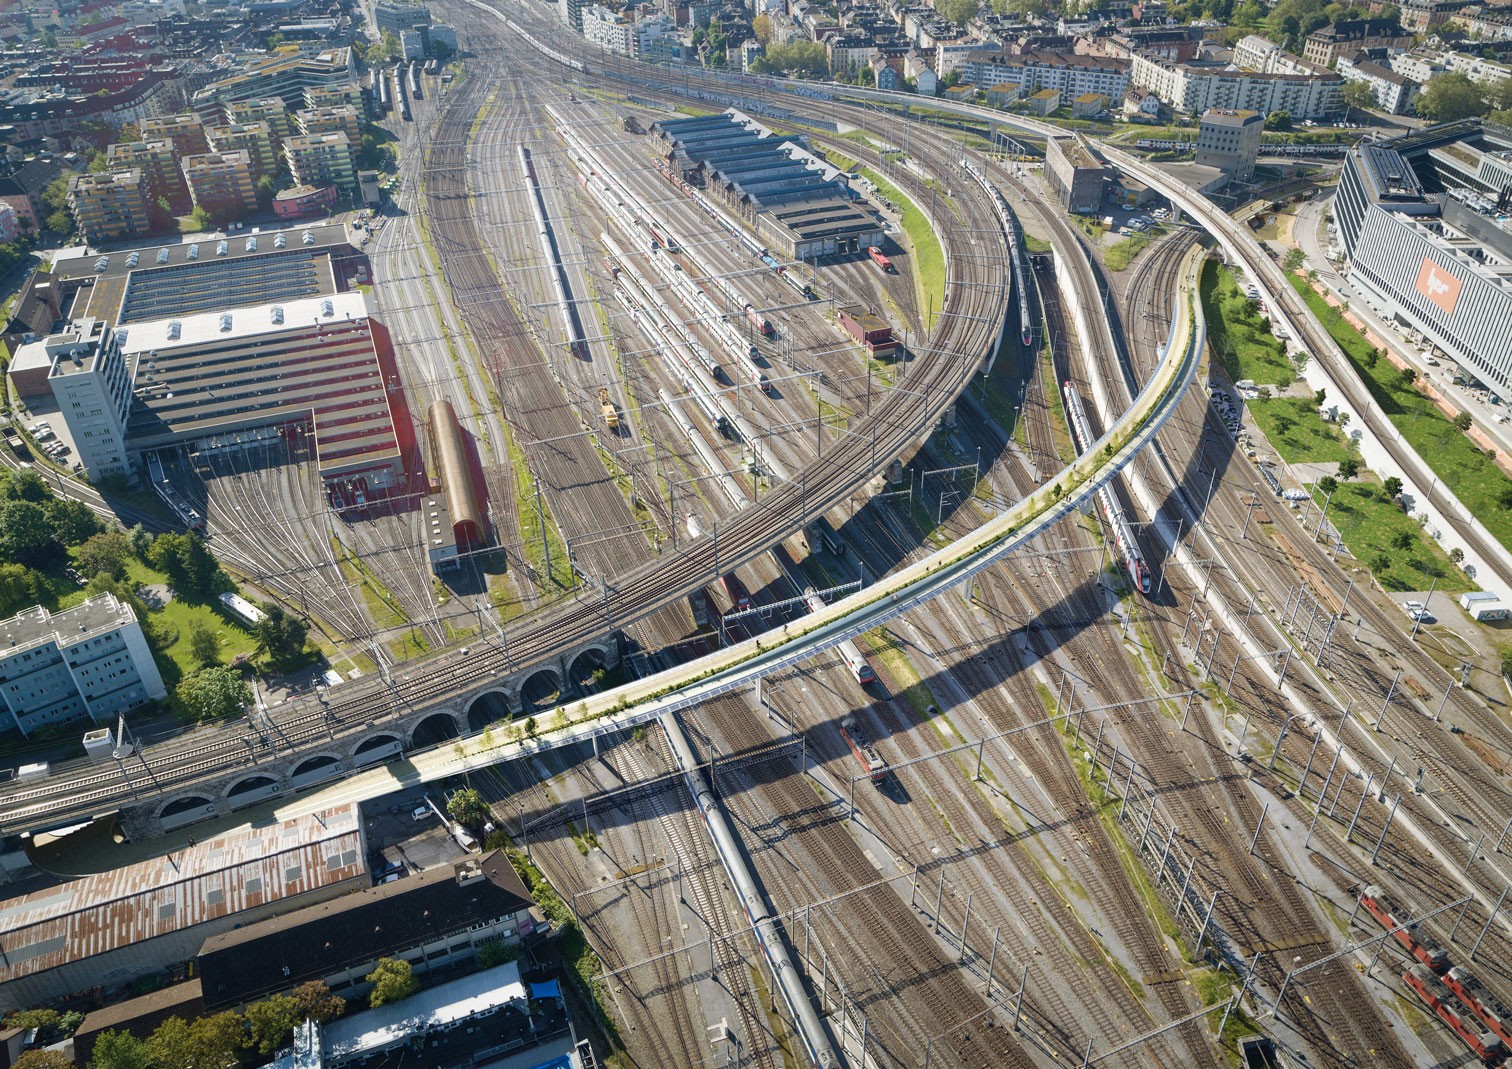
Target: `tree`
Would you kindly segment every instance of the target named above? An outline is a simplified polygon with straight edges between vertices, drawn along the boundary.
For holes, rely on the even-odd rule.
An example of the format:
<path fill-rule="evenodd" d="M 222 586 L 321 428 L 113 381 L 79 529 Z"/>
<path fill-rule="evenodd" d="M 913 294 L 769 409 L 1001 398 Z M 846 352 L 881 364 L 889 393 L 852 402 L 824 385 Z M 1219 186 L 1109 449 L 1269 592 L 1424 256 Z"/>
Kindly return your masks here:
<path fill-rule="evenodd" d="M 45 580 L 35 570 L 20 564 L 0 564 L 0 617 L 7 618 L 19 610 L 42 602 L 46 590 Z M 26 1027 L 21 1025 L 13 1025 L 10 1027 Z"/>
<path fill-rule="evenodd" d="M 1394 534 L 1391 540 L 1391 545 L 1396 549 L 1402 551 L 1407 551 L 1412 548 L 1415 540 L 1412 532 L 1403 530 Z"/>
<path fill-rule="evenodd" d="M 378 961 L 373 971 L 364 978 L 374 985 L 369 999 L 371 1007 L 375 1008 L 407 998 L 418 989 L 420 983 L 412 976 L 412 965 L 408 961 L 384 957 Z"/>
<path fill-rule="evenodd" d="M 52 526 L 46 508 L 36 502 L 24 500 L 11 500 L 0 503 L 0 557 L 30 563 L 40 563 L 51 555 L 56 546 Z"/>
<path fill-rule="evenodd" d="M 1275 417 L 1274 426 L 1278 437 L 1284 438 L 1289 434 L 1290 430 L 1294 428 L 1295 424 L 1295 420 L 1291 417 L 1283 414 Z"/>
<path fill-rule="evenodd" d="M 753 34 L 762 45 L 766 45 L 771 42 L 773 35 L 773 25 L 770 16 L 766 14 L 758 14 L 752 21 Z"/>
<path fill-rule="evenodd" d="M 285 670 L 297 664 L 303 655 L 308 630 L 302 620 L 285 612 L 281 606 L 271 602 L 266 602 L 261 606 L 265 617 L 256 625 L 255 632 L 258 652 L 267 656 L 271 665 L 278 670 Z"/>
<path fill-rule="evenodd" d="M 751 70 L 756 73 L 790 74 L 796 77 L 825 78 L 829 73 L 828 61 L 823 43 L 803 40 L 769 46 L 765 54 L 752 61 Z"/>
<path fill-rule="evenodd" d="M 1327 392 L 1325 388 L 1320 388 L 1314 392 L 1314 404 L 1320 408 L 1326 403 Z"/>
<path fill-rule="evenodd" d="M 323 981 L 315 980 L 301 984 L 291 992 L 301 1019 L 310 1019 L 323 1024 L 342 1016 L 346 1012 L 347 1004 L 345 999 L 332 993 Z"/>
<path fill-rule="evenodd" d="M 56 234 L 65 236 L 73 231 L 73 217 L 67 209 L 58 209 L 48 214 L 44 220 L 44 224 L 46 228 Z"/>
<path fill-rule="evenodd" d="M 476 946 L 475 959 L 479 968 L 484 970 L 516 960 L 519 955 L 518 947 L 505 944 L 500 938 L 490 938 Z"/>
<path fill-rule="evenodd" d="M 1480 86 L 1462 72 L 1448 71 L 1437 75 L 1430 79 L 1416 99 L 1418 114 L 1435 122 L 1447 122 L 1482 114 L 1488 109 Z"/>
<path fill-rule="evenodd" d="M 13 1069 L 75 1069 L 73 1059 L 59 1051 L 44 1049 L 35 1049 L 24 1052 L 12 1063 Z"/>
<path fill-rule="evenodd" d="M 1265 119 L 1264 126 L 1266 130 L 1281 131 L 1290 130 L 1292 125 L 1292 118 L 1289 112 L 1285 110 L 1277 110 L 1269 113 Z"/>
<path fill-rule="evenodd" d="M 196 206 L 191 212 L 189 218 L 189 232 L 206 232 L 214 229 L 214 220 L 210 213 L 203 206 Z"/>
<path fill-rule="evenodd" d="M 487 805 L 477 790 L 469 787 L 456 791 L 447 801 L 447 812 L 455 821 L 471 828 L 478 828 L 491 819 L 492 815 Z"/>
<path fill-rule="evenodd" d="M 146 1041 L 147 1052 L 156 1066 L 178 1069 L 226 1069 L 237 1061 L 237 1051 L 245 1045 L 245 1032 L 241 1015 L 229 1011 L 198 1019 L 191 1024 L 178 1017 L 170 1017 L 155 1029 Z"/>
<path fill-rule="evenodd" d="M 975 17 L 979 9 L 978 0 L 936 0 L 935 9 L 943 16 L 958 26 L 964 27 Z"/>
<path fill-rule="evenodd" d="M 1452 422 L 1455 428 L 1462 432 L 1468 431 L 1472 427 L 1473 420 L 1468 411 L 1461 411 L 1454 417 Z"/>
<path fill-rule="evenodd" d="M 201 666 L 211 666 L 218 663 L 222 639 L 218 632 L 201 621 L 197 620 L 191 622 L 189 629 L 189 647 L 191 654 Z"/>
<path fill-rule="evenodd" d="M 244 1013 L 251 1046 L 264 1055 L 271 1055 L 291 1041 L 294 1029 L 301 1022 L 296 1001 L 292 996 L 285 994 L 275 994 L 261 1001 L 248 1005 Z"/>
<path fill-rule="evenodd" d="M 1346 82 L 1341 91 L 1341 100 L 1346 106 L 1346 118 L 1350 117 L 1353 110 L 1367 110 L 1376 106 L 1377 102 L 1374 91 L 1369 82 L 1362 80 Z"/>
<path fill-rule="evenodd" d="M 1339 462 L 1337 470 L 1338 478 L 1345 480 L 1352 480 L 1357 476 L 1359 469 L 1359 463 L 1354 457 L 1349 457 Z"/>
<path fill-rule="evenodd" d="M 1383 491 L 1388 499 L 1396 499 L 1403 491 L 1403 483 L 1400 478 L 1394 476 L 1384 479 L 1382 487 Z"/>
<path fill-rule="evenodd" d="M 1417 370 L 1408 367 L 1402 368 L 1399 374 L 1399 379 L 1403 387 L 1411 387 L 1415 382 L 1418 376 Z"/>
<path fill-rule="evenodd" d="M 89 1064 L 89 1069 L 152 1069 L 152 1058 L 146 1043 L 126 1031 L 108 1030 L 98 1035 Z"/>
<path fill-rule="evenodd" d="M 1464 550 L 1459 547 L 1455 547 L 1449 551 L 1449 558 L 1452 563 L 1457 566 L 1463 563 L 1465 556 Z"/>
<path fill-rule="evenodd" d="M 147 563 L 167 574 L 172 585 L 181 595 L 204 598 L 212 594 L 217 584 L 224 581 L 222 573 L 199 535 L 192 532 L 187 534 L 169 533 L 155 537 L 146 556 Z"/>
<path fill-rule="evenodd" d="M 1305 263 L 1306 255 L 1300 247 L 1294 247 L 1287 250 L 1283 258 L 1282 264 L 1287 273 L 1293 273 Z"/>
<path fill-rule="evenodd" d="M 128 534 L 117 528 L 98 533 L 88 538 L 77 550 L 75 555 L 77 566 L 82 574 L 88 577 L 103 574 L 118 578 L 124 573 L 126 564 L 133 554 Z"/>
<path fill-rule="evenodd" d="M 79 545 L 103 529 L 97 515 L 82 502 L 68 498 L 54 497 L 45 504 L 54 539 L 66 546 Z"/>
<path fill-rule="evenodd" d="M 256 197 L 260 209 L 266 211 L 272 204 L 274 196 L 277 191 L 273 178 L 269 175 L 263 174 L 258 180 L 256 186 Z"/>
<path fill-rule="evenodd" d="M 1391 560 L 1390 556 L 1384 553 L 1379 552 L 1373 556 L 1371 564 L 1372 571 L 1379 573 L 1387 571 L 1391 565 Z"/>
<path fill-rule="evenodd" d="M 175 693 L 187 714 L 195 720 L 203 722 L 240 715 L 253 699 L 251 691 L 240 672 L 228 667 L 207 667 L 185 678 L 178 684 Z"/>
<path fill-rule="evenodd" d="M 140 523 L 127 530 L 127 539 L 135 556 L 145 561 L 154 542 L 154 535 L 145 529 Z"/>
<path fill-rule="evenodd" d="M 1331 476 L 1324 476 L 1317 481 L 1317 489 L 1327 497 L 1331 497 L 1337 490 L 1339 485 L 1336 479 Z"/>
<path fill-rule="evenodd" d="M 4 1018 L 4 1028 L 11 1029 L 47 1031 L 58 1027 L 62 1018 L 57 1010 L 46 1008 L 39 1008 L 12 1012 Z"/>

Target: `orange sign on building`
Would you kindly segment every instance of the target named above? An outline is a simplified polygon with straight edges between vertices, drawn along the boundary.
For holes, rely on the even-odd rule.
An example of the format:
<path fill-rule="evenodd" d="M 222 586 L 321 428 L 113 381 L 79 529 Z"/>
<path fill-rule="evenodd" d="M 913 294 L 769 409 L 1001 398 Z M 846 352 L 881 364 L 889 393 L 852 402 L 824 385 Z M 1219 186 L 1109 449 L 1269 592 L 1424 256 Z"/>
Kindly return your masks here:
<path fill-rule="evenodd" d="M 1452 315 L 1463 286 L 1462 281 L 1450 273 L 1431 259 L 1425 256 L 1416 280 L 1416 290 L 1430 300 L 1447 315 Z"/>

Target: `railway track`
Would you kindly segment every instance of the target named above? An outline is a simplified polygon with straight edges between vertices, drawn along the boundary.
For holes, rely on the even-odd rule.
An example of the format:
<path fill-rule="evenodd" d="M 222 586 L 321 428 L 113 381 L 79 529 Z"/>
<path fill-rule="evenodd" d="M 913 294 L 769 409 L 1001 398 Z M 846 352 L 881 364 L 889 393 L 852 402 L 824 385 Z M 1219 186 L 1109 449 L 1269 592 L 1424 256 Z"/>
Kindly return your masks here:
<path fill-rule="evenodd" d="M 827 448 L 797 482 L 771 490 L 762 508 L 747 510 L 720 527 L 717 549 L 711 538 L 681 544 L 677 553 L 631 568 L 605 589 L 603 599 L 564 602 L 514 623 L 507 644 L 480 644 L 462 661 L 450 653 L 405 667 L 388 681 L 370 678 L 351 682 L 327 696 L 327 702 L 292 701 L 272 712 L 290 746 L 329 734 L 364 732 L 396 711 L 420 707 L 478 686 L 501 674 L 548 661 L 556 652 L 603 634 L 606 619 L 622 627 L 648 616 L 752 557 L 848 496 L 874 469 L 916 444 L 921 433 L 970 381 L 980 355 L 994 342 L 1007 304 L 1000 291 L 984 289 L 966 266 L 954 270 L 943 314 L 928 342 L 929 356 L 910 371 L 909 389 L 889 391 L 865 418 Z M 118 776 L 64 767 L 46 785 L 9 788 L 0 800 L 0 821 L 8 829 L 99 811 L 127 796 Z M 184 770 L 213 771 L 238 763 L 245 753 L 239 730 L 227 730 L 211 741 L 185 740 L 144 751 L 144 758 L 165 786 L 193 782 Z M 443 255 L 460 270 L 459 288 L 485 281 L 496 290 L 500 283 L 476 245 L 476 235 L 451 200 L 437 200 L 437 208 L 451 216 L 447 222 L 461 246 L 438 240 Z M 483 85 L 483 79 L 469 79 L 448 95 L 443 117 L 451 134 L 438 137 L 430 152 L 451 154 L 432 167 L 445 173 L 459 173 L 466 113 L 479 102 L 466 94 L 468 85 Z M 597 456 L 575 455 L 573 468 L 582 467 L 611 515 L 624 514 L 626 502 L 605 476 Z M 955 197 L 971 229 L 988 233 L 997 224 L 989 203 L 963 180 Z M 500 329 L 479 331 L 480 346 L 511 345 L 519 332 L 512 319 L 501 321 L 503 301 L 473 314 Z M 581 449 L 578 424 L 562 404 L 547 410 L 568 439 L 548 450 Z M 958 234 L 946 232 L 947 254 L 961 252 Z M 541 437 L 524 445 L 546 447 Z"/>

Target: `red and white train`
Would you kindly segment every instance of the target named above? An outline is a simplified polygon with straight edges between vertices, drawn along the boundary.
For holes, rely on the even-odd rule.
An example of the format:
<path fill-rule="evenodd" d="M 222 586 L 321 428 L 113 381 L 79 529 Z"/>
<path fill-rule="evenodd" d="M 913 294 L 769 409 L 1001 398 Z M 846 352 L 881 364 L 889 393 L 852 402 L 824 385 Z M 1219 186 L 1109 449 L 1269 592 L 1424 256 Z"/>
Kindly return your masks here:
<path fill-rule="evenodd" d="M 1421 964 L 1416 964 L 1403 974 L 1403 979 L 1418 996 L 1466 1045 L 1486 1066 L 1501 1066 L 1506 1059 L 1507 1049 L 1500 1038 L 1483 1027 L 1483 1023 L 1460 998 L 1451 991 L 1441 978 Z"/>
<path fill-rule="evenodd" d="M 881 783 L 886 779 L 887 769 L 885 764 L 872 746 L 856 720 L 852 717 L 848 717 L 841 721 L 840 732 L 853 754 L 873 783 Z"/>

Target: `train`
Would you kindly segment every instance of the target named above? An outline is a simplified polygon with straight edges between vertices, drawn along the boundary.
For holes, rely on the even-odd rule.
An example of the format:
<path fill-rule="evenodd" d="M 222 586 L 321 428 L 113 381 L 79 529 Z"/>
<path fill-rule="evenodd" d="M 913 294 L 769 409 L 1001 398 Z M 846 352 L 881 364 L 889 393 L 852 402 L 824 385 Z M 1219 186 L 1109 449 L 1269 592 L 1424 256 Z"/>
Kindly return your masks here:
<path fill-rule="evenodd" d="M 374 97 L 378 111 L 382 113 L 387 112 L 390 106 L 390 95 L 388 85 L 388 78 L 386 72 L 380 69 L 375 69 L 373 75 Z"/>
<path fill-rule="evenodd" d="M 839 648 L 849 671 L 859 684 L 863 686 L 870 685 L 876 681 L 876 676 L 868 661 L 853 641 L 848 639 L 839 644 Z M 824 608 L 824 601 L 813 588 L 809 587 L 804 590 L 805 602 L 810 612 L 816 612 Z"/>
<path fill-rule="evenodd" d="M 1316 156 L 1338 156 L 1344 154 L 1351 144 L 1342 142 L 1330 144 L 1265 144 L 1262 150 L 1264 155 L 1297 157 Z M 1136 148 L 1150 150 L 1180 152 L 1196 152 L 1196 142 L 1164 139 L 1138 139 L 1133 143 Z"/>
<path fill-rule="evenodd" d="M 549 222 L 544 200 L 530 150 L 525 145 L 518 145 L 518 151 L 524 177 L 531 192 L 531 201 L 538 228 L 539 239 L 545 261 L 551 268 L 556 301 L 565 326 L 569 352 L 580 359 L 589 360 L 589 353 L 568 291 L 566 275 Z"/>
<path fill-rule="evenodd" d="M 1512 1051 L 1512 1011 L 1474 975 L 1462 966 L 1450 967 L 1444 977 L 1444 984 L 1477 1016 L 1487 1029 L 1499 1038 L 1505 1047 Z"/>
<path fill-rule="evenodd" d="M 991 198 L 1003 229 L 1008 248 L 1022 343 L 1027 349 L 1033 346 L 1035 321 L 1025 265 L 1027 258 L 1018 221 L 999 190 L 975 164 L 964 158 L 961 166 L 973 175 Z"/>
<path fill-rule="evenodd" d="M 1400 906 L 1379 886 L 1373 885 L 1365 888 L 1360 895 L 1360 903 L 1419 963 L 1438 974 L 1444 973 L 1449 967 L 1448 952 L 1428 933 L 1410 920 Z"/>
<path fill-rule="evenodd" d="M 873 783 L 879 784 L 885 781 L 887 774 L 887 767 L 870 743 L 854 717 L 848 717 L 841 721 L 839 730 L 857 761 Z"/>
<path fill-rule="evenodd" d="M 660 720 L 706 829 L 715 846 L 731 886 L 752 929 L 775 982 L 794 1019 L 807 1052 L 807 1065 L 812 1069 L 833 1069 L 840 1063 L 827 1032 L 811 1002 L 773 911 L 770 909 L 744 857 L 739 840 L 692 751 L 685 734 L 670 713 Z"/>
<path fill-rule="evenodd" d="M 750 609 L 752 604 L 750 596 L 744 585 L 734 573 L 726 573 L 720 576 L 720 585 L 736 612 Z"/>
<path fill-rule="evenodd" d="M 409 92 L 414 99 L 421 99 L 422 97 L 418 66 L 417 61 L 411 61 L 408 67 L 408 73 L 407 73 Z"/>
<path fill-rule="evenodd" d="M 757 312 L 753 306 L 745 303 L 744 312 L 749 322 L 764 336 L 770 337 L 774 336 L 775 331 L 768 319 Z"/>
<path fill-rule="evenodd" d="M 1486 1066 L 1501 1066 L 1507 1058 L 1507 1047 L 1495 1034 L 1483 1028 L 1480 1019 L 1449 988 L 1440 977 L 1421 964 L 1414 964 L 1403 976 L 1403 980 L 1433 1012 L 1436 1016 L 1448 1026 Z"/>
<path fill-rule="evenodd" d="M 1149 594 L 1152 588 L 1151 571 L 1134 536 L 1132 527 L 1122 507 L 1114 496 L 1111 485 L 1105 484 L 1097 491 L 1097 502 L 1112 533 L 1115 546 L 1132 581 L 1142 593 Z M 1063 386 L 1069 420 L 1078 455 L 1085 454 L 1094 444 L 1076 386 L 1068 381 Z"/>
<path fill-rule="evenodd" d="M 884 272 L 891 273 L 895 273 L 895 268 L 891 261 L 882 251 L 878 246 L 869 246 L 867 250 L 868 254 L 871 258 Z"/>
<path fill-rule="evenodd" d="M 810 544 L 822 546 L 824 550 L 837 557 L 842 557 L 846 555 L 847 549 L 846 544 L 833 529 L 828 520 L 821 516 L 816 518 L 810 525 Z"/>

